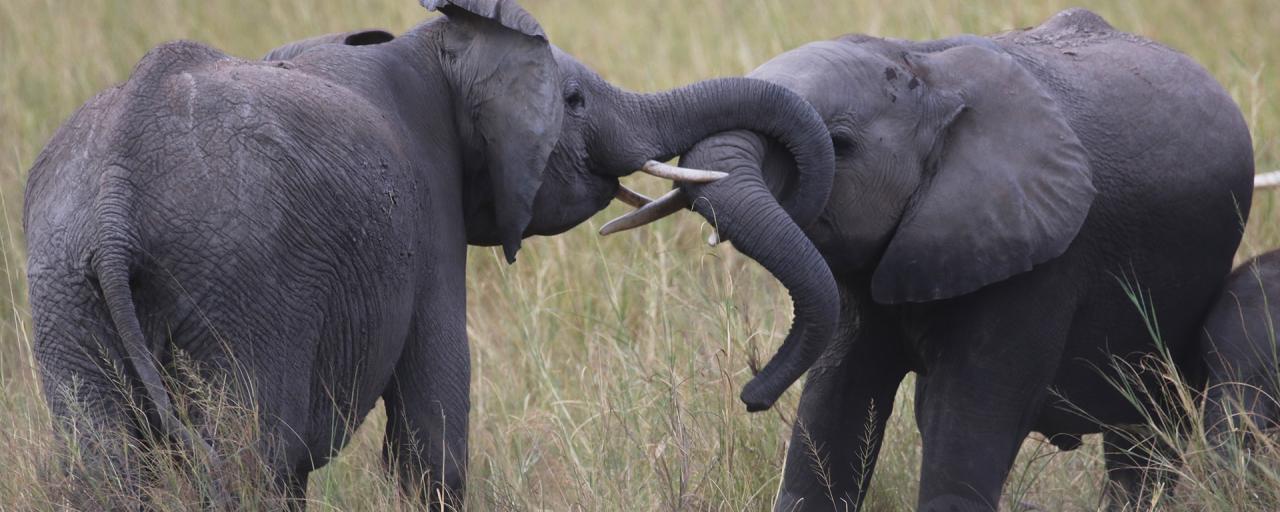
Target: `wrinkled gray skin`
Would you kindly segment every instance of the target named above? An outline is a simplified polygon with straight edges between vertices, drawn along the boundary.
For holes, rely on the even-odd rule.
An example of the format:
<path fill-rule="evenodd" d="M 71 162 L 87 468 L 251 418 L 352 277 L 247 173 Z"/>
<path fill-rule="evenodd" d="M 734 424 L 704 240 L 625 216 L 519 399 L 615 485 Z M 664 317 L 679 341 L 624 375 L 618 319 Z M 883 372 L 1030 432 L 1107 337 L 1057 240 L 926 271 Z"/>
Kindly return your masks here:
<path fill-rule="evenodd" d="M 1184 55 L 1139 37 L 1117 31 L 1092 12 L 1071 9 L 1032 29 L 990 37 L 967 36 L 920 42 L 853 36 L 813 43 L 778 56 L 748 75 L 787 86 L 809 100 L 825 119 L 836 146 L 836 173 L 830 201 L 822 205 L 793 201 L 791 160 L 766 136 L 740 131 L 710 137 L 681 158 L 682 165 L 731 172 L 731 177 L 706 186 L 684 186 L 698 212 L 717 225 L 721 237 L 765 260 L 789 254 L 794 237 L 811 237 L 839 283 L 842 305 L 839 332 L 806 379 L 776 510 L 841 510 L 861 504 L 899 383 L 908 371 L 918 373 L 915 407 L 923 441 L 919 510 L 992 510 L 1023 438 L 1034 429 L 1068 449 L 1101 426 L 1140 423 L 1136 410 L 1103 376 L 1112 374 L 1112 354 L 1132 363 L 1156 350 L 1141 316 L 1124 289 L 1127 282 L 1155 312 L 1163 340 L 1178 360 L 1197 360 L 1198 330 L 1229 269 L 1250 206 L 1253 165 L 1250 135 L 1236 104 L 1206 72 Z M 1130 497 L 1141 491 L 1143 449 L 1107 436 L 1109 475 Z M 789 219 L 758 207 L 769 196 L 777 197 L 803 231 L 770 241 L 758 236 L 761 223 L 791 224 Z M 811 450 L 820 452 L 825 478 L 818 478 Z M 796 274 L 826 270 L 790 269 Z"/>
<path fill-rule="evenodd" d="M 1207 370 L 1206 379 L 1207 401 L 1204 421 L 1206 432 L 1221 442 L 1228 442 L 1228 436 L 1251 431 L 1243 426 L 1250 423 L 1265 431 L 1280 428 L 1280 367 L 1280 347 L 1276 342 L 1276 325 L 1280 323 L 1280 251 L 1272 251 L 1241 265 L 1230 275 L 1220 297 L 1208 314 L 1200 341 Z"/>
<path fill-rule="evenodd" d="M 797 95 L 772 83 L 740 78 L 713 80 L 654 95 L 621 91 L 548 43 L 536 21 L 511 1 L 425 2 L 447 14 L 396 38 L 370 31 L 321 37 L 274 50 L 268 62 L 242 61 L 191 41 L 165 44 L 147 53 L 126 82 L 91 99 L 52 138 L 29 174 L 25 215 L 35 352 L 47 400 L 61 427 L 84 412 L 78 442 L 92 447 L 103 428 L 139 435 L 148 425 L 197 448 L 207 440 L 180 427 L 157 367 L 168 368 L 179 349 L 215 373 L 228 370 L 252 380 L 272 467 L 291 497 L 303 496 L 308 474 L 339 450 L 379 397 L 388 413 L 384 455 L 408 491 L 433 499 L 442 491 L 456 504 L 462 493 L 466 466 L 470 368 L 465 322 L 466 244 L 501 245 L 512 261 L 524 236 L 559 234 L 607 206 L 622 177 L 649 159 L 667 160 L 716 132 L 751 128 L 786 141 L 815 183 L 830 185 L 833 161 L 829 137 L 819 115 Z M 147 419 L 134 418 L 112 376 L 121 371 L 136 403 L 147 404 Z M 124 447 L 98 446 L 103 465 L 119 463 Z M 770 401 L 790 383 L 760 375 Z M 796 257 L 794 266 L 822 265 Z"/>

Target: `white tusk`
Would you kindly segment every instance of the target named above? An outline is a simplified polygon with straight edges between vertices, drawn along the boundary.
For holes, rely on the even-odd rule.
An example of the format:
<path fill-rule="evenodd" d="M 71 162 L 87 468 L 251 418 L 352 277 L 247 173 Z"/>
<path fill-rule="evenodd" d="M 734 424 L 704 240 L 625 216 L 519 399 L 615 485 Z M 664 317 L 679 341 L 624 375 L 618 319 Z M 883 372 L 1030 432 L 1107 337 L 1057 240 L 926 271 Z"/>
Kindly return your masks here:
<path fill-rule="evenodd" d="M 677 167 L 651 160 L 643 165 L 640 170 L 648 174 L 678 182 L 699 183 L 710 183 L 729 175 L 723 172 L 692 169 Z"/>
<path fill-rule="evenodd" d="M 1280 170 L 1263 173 L 1256 175 L 1254 179 L 1254 188 L 1261 189 L 1273 188 L 1280 187 Z"/>
<path fill-rule="evenodd" d="M 708 245 L 713 247 L 719 244 L 721 240 L 718 235 L 718 231 L 713 230 L 711 234 L 708 236 L 707 241 Z"/>
<path fill-rule="evenodd" d="M 649 197 L 634 191 L 620 184 L 619 188 L 614 197 L 620 201 L 635 208 L 641 208 L 653 202 Z"/>
<path fill-rule="evenodd" d="M 639 227 L 661 219 L 689 206 L 690 202 L 685 194 L 679 189 L 674 189 L 651 203 L 617 218 L 605 224 L 599 231 L 600 235 L 607 235 Z"/>

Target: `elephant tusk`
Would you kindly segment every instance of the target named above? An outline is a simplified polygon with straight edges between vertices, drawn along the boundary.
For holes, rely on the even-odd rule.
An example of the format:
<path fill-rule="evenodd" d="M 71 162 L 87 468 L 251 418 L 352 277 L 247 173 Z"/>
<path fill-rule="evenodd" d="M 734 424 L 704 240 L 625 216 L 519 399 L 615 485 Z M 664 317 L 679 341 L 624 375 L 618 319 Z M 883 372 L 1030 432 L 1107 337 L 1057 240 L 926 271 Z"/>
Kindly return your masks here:
<path fill-rule="evenodd" d="M 648 160 L 641 168 L 641 171 L 651 175 L 679 182 L 696 183 L 711 183 L 729 175 L 723 172 L 683 168 L 669 165 L 652 160 Z"/>
<path fill-rule="evenodd" d="M 1254 188 L 1259 189 L 1263 189 L 1280 187 L 1280 170 L 1263 173 L 1256 175 L 1254 179 Z"/>
<path fill-rule="evenodd" d="M 620 201 L 635 208 L 641 208 L 653 202 L 649 197 L 634 191 L 620 184 L 619 188 L 614 197 Z"/>
<path fill-rule="evenodd" d="M 599 231 L 600 235 L 605 236 L 618 232 L 636 228 L 653 222 L 670 215 L 682 209 L 686 208 L 691 204 L 686 195 L 678 188 L 673 190 L 646 205 L 606 223 Z"/>

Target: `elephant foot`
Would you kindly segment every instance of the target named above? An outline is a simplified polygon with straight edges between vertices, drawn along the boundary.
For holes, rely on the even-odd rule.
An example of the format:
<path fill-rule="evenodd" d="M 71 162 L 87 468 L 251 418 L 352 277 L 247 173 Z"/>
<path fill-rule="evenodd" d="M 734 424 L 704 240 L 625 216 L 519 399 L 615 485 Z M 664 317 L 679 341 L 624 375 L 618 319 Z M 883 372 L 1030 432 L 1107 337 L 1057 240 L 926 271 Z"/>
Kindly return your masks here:
<path fill-rule="evenodd" d="M 989 504 L 959 496 L 953 495 L 947 495 L 934 498 L 922 505 L 917 509 L 921 512 L 995 512 L 998 508 L 996 504 Z"/>
<path fill-rule="evenodd" d="M 1039 505 L 1035 503 L 1026 501 L 1020 501 L 1015 509 L 1016 512 L 1047 512 L 1047 510 Z"/>
<path fill-rule="evenodd" d="M 778 496 L 773 508 L 773 512 L 795 512 L 803 510 L 804 498 L 789 492 L 783 491 Z"/>

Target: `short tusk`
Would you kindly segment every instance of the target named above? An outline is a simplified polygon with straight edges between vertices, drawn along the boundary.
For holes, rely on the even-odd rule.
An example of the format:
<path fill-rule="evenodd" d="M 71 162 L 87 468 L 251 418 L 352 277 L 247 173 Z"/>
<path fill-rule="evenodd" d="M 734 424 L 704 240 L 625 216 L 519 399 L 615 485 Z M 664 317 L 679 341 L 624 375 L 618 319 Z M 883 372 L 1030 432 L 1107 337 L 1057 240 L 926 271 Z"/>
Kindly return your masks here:
<path fill-rule="evenodd" d="M 620 201 L 635 208 L 641 208 L 654 201 L 646 196 L 619 184 L 619 188 L 614 197 Z"/>
<path fill-rule="evenodd" d="M 728 174 L 723 172 L 692 169 L 677 167 L 651 160 L 643 165 L 640 170 L 648 174 L 678 182 L 695 183 L 710 183 L 728 176 Z"/>
<path fill-rule="evenodd" d="M 618 232 L 636 228 L 653 222 L 670 215 L 682 209 L 686 208 L 691 204 L 685 194 L 679 189 L 674 189 L 651 203 L 615 219 L 605 224 L 598 232 L 602 235 L 608 235 Z"/>
<path fill-rule="evenodd" d="M 1256 175 L 1254 179 L 1254 188 L 1263 189 L 1280 187 L 1280 171 L 1272 171 Z"/>
<path fill-rule="evenodd" d="M 719 244 L 721 241 L 717 231 L 713 229 L 710 235 L 708 236 L 707 241 L 708 245 L 713 247 Z"/>

